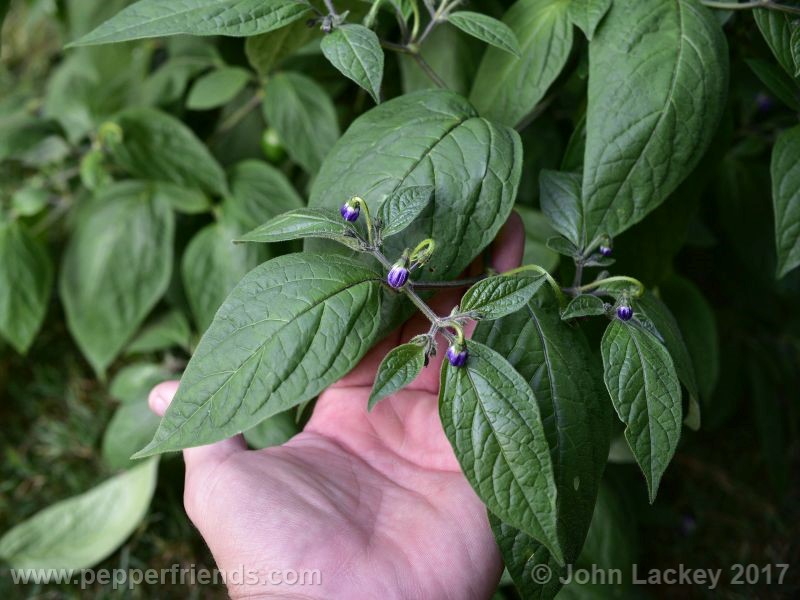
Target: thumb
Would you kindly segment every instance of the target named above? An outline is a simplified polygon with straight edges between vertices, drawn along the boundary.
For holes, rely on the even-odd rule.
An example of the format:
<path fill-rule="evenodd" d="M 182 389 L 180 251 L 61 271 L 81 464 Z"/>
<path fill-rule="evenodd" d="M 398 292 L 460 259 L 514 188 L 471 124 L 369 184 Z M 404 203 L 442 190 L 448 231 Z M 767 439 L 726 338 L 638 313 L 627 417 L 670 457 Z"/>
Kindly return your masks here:
<path fill-rule="evenodd" d="M 240 434 L 235 436 L 212 444 L 186 449 L 183 452 L 188 477 L 192 471 L 217 464 L 232 454 L 244 451 L 248 448 L 243 438 Z M 148 403 L 151 410 L 163 418 L 179 387 L 179 381 L 166 381 L 154 387 L 149 394 Z"/>

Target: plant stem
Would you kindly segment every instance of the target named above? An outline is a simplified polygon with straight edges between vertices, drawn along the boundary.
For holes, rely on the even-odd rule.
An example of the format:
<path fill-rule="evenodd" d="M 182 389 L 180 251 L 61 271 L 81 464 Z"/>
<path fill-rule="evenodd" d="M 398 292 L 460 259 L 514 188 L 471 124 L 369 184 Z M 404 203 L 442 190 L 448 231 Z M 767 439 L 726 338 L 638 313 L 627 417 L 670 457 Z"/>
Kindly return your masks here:
<path fill-rule="evenodd" d="M 332 0 L 324 0 L 324 3 L 329 12 L 330 16 L 338 16 L 338 15 L 334 6 Z"/>
<path fill-rule="evenodd" d="M 537 265 L 524 265 L 503 273 L 503 275 L 512 275 L 527 271 L 533 271 L 544 276 L 553 290 L 559 302 L 562 307 L 566 305 L 566 299 L 560 287 L 547 270 Z"/>
<path fill-rule="evenodd" d="M 595 289 L 609 283 L 620 282 L 625 282 L 633 284 L 637 287 L 637 291 L 635 297 L 641 296 L 645 290 L 645 286 L 638 280 L 634 278 L 626 276 L 614 276 L 606 278 L 578 287 L 573 288 L 569 291 L 580 293 Z"/>
<path fill-rule="evenodd" d="M 411 52 L 411 54 L 416 62 L 429 78 L 440 88 L 447 89 L 447 85 L 445 83 L 435 72 L 429 64 L 425 60 L 418 51 Z"/>
<path fill-rule="evenodd" d="M 800 15 L 800 7 L 787 6 L 779 3 L 774 0 L 752 0 L 741 3 L 718 0 L 701 0 L 702 4 L 711 8 L 727 10 L 738 10 L 763 9 L 779 11 L 791 14 Z"/>
<path fill-rule="evenodd" d="M 228 131 L 234 127 L 263 101 L 263 91 L 259 90 L 254 96 L 222 122 L 217 130 L 212 137 L 215 137 Z"/>

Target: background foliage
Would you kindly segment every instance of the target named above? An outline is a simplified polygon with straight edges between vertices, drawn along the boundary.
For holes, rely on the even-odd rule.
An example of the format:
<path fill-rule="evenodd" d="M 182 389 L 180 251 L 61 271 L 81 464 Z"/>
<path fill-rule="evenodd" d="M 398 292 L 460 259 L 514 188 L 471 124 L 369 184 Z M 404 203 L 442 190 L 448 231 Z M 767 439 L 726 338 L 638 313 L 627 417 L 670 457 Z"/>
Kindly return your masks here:
<path fill-rule="evenodd" d="M 351 155 L 322 163 L 349 124 L 380 100 L 436 86 L 412 56 L 387 53 L 378 78 L 376 56 L 361 70 L 349 68 L 341 43 L 371 48 L 363 32 L 337 28 L 338 44 L 300 18 L 270 33 L 241 38 L 172 36 L 63 50 L 129 4 L 123 0 L 12 0 L 2 31 L 0 78 L 0 414 L 3 455 L 0 531 L 6 532 L 52 504 L 76 517 L 72 532 L 38 524 L 41 543 L 26 549 L 30 563 L 82 549 L 86 566 L 167 568 L 173 563 L 213 564 L 181 510 L 180 461 L 171 456 L 132 464 L 128 457 L 149 441 L 159 422 L 145 408 L 150 385 L 180 373 L 220 304 L 246 273 L 268 258 L 299 249 L 297 243 L 232 245 L 229 241 L 284 212 L 310 203 L 336 205 L 351 194 L 381 185 L 380 172 L 348 171 Z M 800 327 L 797 230 L 800 87 L 791 43 L 795 23 L 782 13 L 715 11 L 727 38 L 731 81 L 704 76 L 708 65 L 689 56 L 679 75 L 646 68 L 649 57 L 621 51 L 617 39 L 588 43 L 604 26 L 590 8 L 606 2 L 523 0 L 515 3 L 485 0 L 462 8 L 506 20 L 514 36 L 465 16 L 436 27 L 421 45 L 421 55 L 447 87 L 470 99 L 437 107 L 446 129 L 451 117 L 471 136 L 472 111 L 520 131 L 523 154 L 516 206 L 527 226 L 526 258 L 569 282 L 575 267 L 545 244 L 556 232 L 542 214 L 545 190 L 582 190 L 592 211 L 604 212 L 611 198 L 623 198 L 625 221 L 642 221 L 614 238 L 615 271 L 632 275 L 656 291 L 674 313 L 694 368 L 703 424 L 699 431 L 685 430 L 653 507 L 618 429 L 580 564 L 725 567 L 733 563 L 798 563 L 798 375 Z M 627 87 L 613 94 L 586 86 L 590 59 L 606 83 L 614 80 L 622 60 L 644 61 L 640 79 L 627 84 L 639 90 L 662 78 L 682 77 L 671 102 L 695 105 L 696 120 L 721 123 L 702 139 L 681 139 L 682 124 L 666 116 L 647 126 L 672 132 L 679 141 L 642 167 L 635 144 L 623 147 L 618 161 L 584 165 L 582 180 L 552 174 L 581 167 L 585 148 L 603 148 L 648 118 L 653 106 L 634 102 Z M 246 432 L 254 447 L 282 442 L 302 425 L 308 406 L 274 416 Z M 347 133 L 353 143 L 376 136 L 380 127 L 413 126 L 401 112 L 378 109 Z M 680 596 L 681 588 L 634 590 L 589 589 L 569 585 L 564 597 L 603 597 L 611 593 Z M 797 588 L 798 575 L 791 569 L 785 587 L 726 589 L 725 595 L 779 596 Z M 592 190 L 592 181 L 630 159 L 629 175 L 618 188 Z M 355 24 L 368 15 L 370 4 L 354 1 L 335 4 Z M 398 26 L 387 9 L 374 21 L 382 38 L 396 37 Z M 0 542 L 1 558 L 18 562 L 11 533 Z M 79 518 L 111 504 L 109 524 Z M 587 321 L 592 349 L 599 349 L 603 326 Z M 24 593 L 77 594 L 71 589 L 47 586 Z M 446 258 L 462 266 L 471 259 L 453 246 Z M 603 221 L 609 234 L 623 230 L 613 212 Z M 579 246 L 598 232 L 584 229 L 571 243 Z M 693 32 L 714 47 L 714 29 Z M 492 340 L 492 324 L 486 322 L 475 335 Z M 201 596 L 224 596 L 223 589 L 193 590 Z M 664 203 L 647 215 L 642 199 Z M 516 597 L 507 579 L 498 597 Z M 91 490 L 79 503 L 56 503 Z M 163 594 L 184 597 L 188 590 L 179 586 Z M 706 10 L 687 0 L 680 3 L 686 11 Z M 3 576 L 0 591 L 18 595 Z M 599 97 L 587 114 L 587 94 Z M 682 182 L 674 174 L 682 169 L 692 172 Z M 615 110 L 631 122 L 607 118 Z M 664 44 L 678 38 L 667 27 Z M 97 598 L 113 593 L 96 585 Z M 304 6 L 286 1 L 289 13 Z"/>

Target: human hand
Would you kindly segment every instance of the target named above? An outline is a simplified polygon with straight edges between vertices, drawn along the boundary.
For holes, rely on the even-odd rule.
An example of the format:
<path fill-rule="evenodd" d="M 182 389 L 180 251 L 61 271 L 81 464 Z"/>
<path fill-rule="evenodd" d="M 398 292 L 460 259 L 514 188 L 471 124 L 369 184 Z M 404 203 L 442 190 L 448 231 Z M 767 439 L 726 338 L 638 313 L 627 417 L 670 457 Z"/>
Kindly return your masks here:
<path fill-rule="evenodd" d="M 228 587 L 232 597 L 355 599 L 365 598 L 462 599 L 491 597 L 503 568 L 483 505 L 463 475 L 438 418 L 439 368 L 446 344 L 414 383 L 367 411 L 367 402 L 378 365 L 389 349 L 429 329 L 429 322 L 415 317 L 370 351 L 352 372 L 321 394 L 306 429 L 281 446 L 251 452 L 240 435 L 211 445 L 184 450 L 186 477 L 184 500 L 187 513 L 204 538 L 222 572 L 258 573 L 260 582 Z M 493 246 L 494 267 L 501 272 L 519 265 L 525 240 L 520 218 L 513 214 Z M 154 388 L 149 399 L 151 409 L 162 416 L 179 386 L 172 380 Z M 294 585 L 280 580 L 283 573 L 318 571 L 317 585 Z M 433 309 L 448 312 L 458 301 L 459 293 L 453 289 L 432 301 Z"/>

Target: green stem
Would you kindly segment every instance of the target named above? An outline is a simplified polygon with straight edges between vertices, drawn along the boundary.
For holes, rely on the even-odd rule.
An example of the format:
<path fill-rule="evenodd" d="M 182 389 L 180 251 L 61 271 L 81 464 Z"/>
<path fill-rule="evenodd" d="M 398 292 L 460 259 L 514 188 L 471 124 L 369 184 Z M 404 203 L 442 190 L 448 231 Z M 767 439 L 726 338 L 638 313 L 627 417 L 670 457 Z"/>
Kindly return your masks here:
<path fill-rule="evenodd" d="M 739 10 L 762 9 L 773 10 L 796 15 L 800 15 L 800 7 L 796 7 L 783 5 L 773 0 L 751 0 L 747 2 L 739 3 L 716 0 L 701 0 L 702 4 L 711 8 L 727 10 Z"/>
<path fill-rule="evenodd" d="M 595 289 L 609 283 L 620 282 L 625 282 L 633 284 L 637 287 L 637 291 L 634 297 L 640 297 L 645 291 L 645 286 L 638 280 L 634 278 L 626 276 L 612 276 L 575 288 L 574 291 L 581 293 Z"/>
<path fill-rule="evenodd" d="M 362 211 L 363 209 L 367 229 L 368 241 L 370 247 L 374 247 L 374 237 L 373 224 L 369 210 L 368 204 L 362 198 L 355 196 L 350 200 L 359 206 Z"/>
<path fill-rule="evenodd" d="M 411 3 L 413 14 L 413 23 L 410 40 L 415 41 L 419 31 L 420 21 L 420 17 L 418 5 L 416 0 L 412 0 Z"/>
<path fill-rule="evenodd" d="M 432 289 L 455 288 L 466 287 L 485 279 L 485 274 L 477 277 L 448 281 L 422 281 L 414 283 L 414 287 L 418 289 Z"/>
<path fill-rule="evenodd" d="M 378 11 L 384 0 L 375 0 L 372 5 L 368 13 L 364 19 L 363 23 L 365 27 L 371 28 L 374 24 Z"/>
<path fill-rule="evenodd" d="M 441 79 L 427 62 L 421 55 L 417 49 L 411 53 L 411 54 L 418 65 L 433 82 L 439 87 L 443 89 L 447 89 L 446 83 Z"/>
<path fill-rule="evenodd" d="M 503 275 L 512 275 L 527 271 L 532 271 L 540 274 L 544 276 L 553 290 L 559 302 L 559 303 L 563 308 L 566 304 L 566 298 L 560 287 L 547 270 L 537 265 L 524 265 L 522 266 L 503 273 Z"/>

